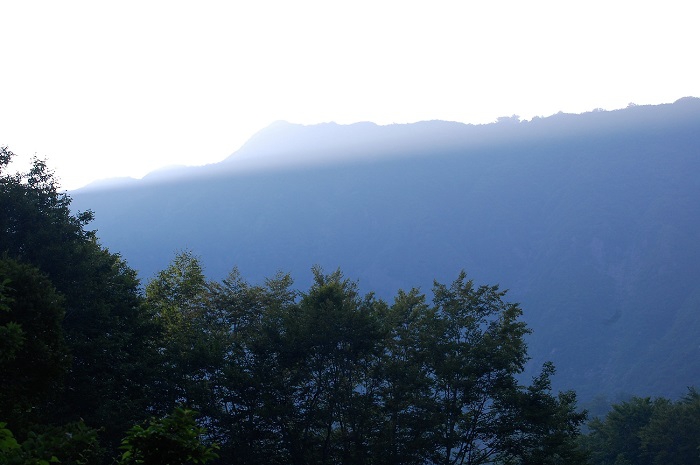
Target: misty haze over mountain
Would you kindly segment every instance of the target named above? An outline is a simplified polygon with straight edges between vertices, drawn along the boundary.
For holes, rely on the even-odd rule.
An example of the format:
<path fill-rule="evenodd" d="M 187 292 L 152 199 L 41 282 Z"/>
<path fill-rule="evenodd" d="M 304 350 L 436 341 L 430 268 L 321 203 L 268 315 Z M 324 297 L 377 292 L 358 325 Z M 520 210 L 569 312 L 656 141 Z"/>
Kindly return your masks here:
<path fill-rule="evenodd" d="M 561 114 L 521 122 L 516 118 L 502 118 L 496 123 L 478 126 L 439 121 L 383 126 L 368 123 L 303 126 L 278 121 L 257 134 L 225 161 L 202 167 L 175 167 L 150 174 L 143 179 L 102 182 L 71 193 L 75 210 L 93 209 L 99 240 L 112 251 L 120 253 L 145 281 L 167 265 L 178 250 L 189 249 L 199 256 L 211 278 L 221 279 L 236 265 L 247 280 L 259 281 L 280 271 L 290 272 L 300 289 L 311 283 L 311 265 L 318 264 L 328 271 L 341 268 L 347 277 L 359 280 L 360 288 L 388 299 L 397 289 L 417 286 L 429 294 L 433 279 L 450 283 L 463 268 L 476 283 L 499 284 L 525 309 L 524 319 L 535 332 L 528 338 L 534 367 L 549 359 L 558 367 L 557 388 L 575 388 L 584 401 L 598 394 L 680 395 L 700 378 L 700 283 L 700 177 L 700 99 L 686 98 L 671 104 L 592 112 L 579 115 Z"/>

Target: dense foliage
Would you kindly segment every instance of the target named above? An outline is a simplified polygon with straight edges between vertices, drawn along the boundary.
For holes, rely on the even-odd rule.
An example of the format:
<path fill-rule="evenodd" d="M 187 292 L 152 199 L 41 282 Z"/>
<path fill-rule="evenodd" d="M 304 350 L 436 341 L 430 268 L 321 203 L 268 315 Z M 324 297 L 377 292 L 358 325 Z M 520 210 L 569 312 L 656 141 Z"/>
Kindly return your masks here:
<path fill-rule="evenodd" d="M 48 279 L 33 267 L 4 258 L 0 260 L 0 281 L 5 283 L 0 289 L 0 296 L 5 302 L 0 310 L 0 332 L 1 338 L 0 368 L 0 419 L 10 422 L 15 429 L 23 430 L 47 414 L 56 400 L 69 364 L 67 348 L 64 340 L 62 326 L 64 315 L 62 300 Z"/>
<path fill-rule="evenodd" d="M 152 367 L 160 361 L 155 340 L 159 330 L 143 307 L 143 297 L 136 274 L 119 257 L 100 246 L 93 232 L 84 228 L 93 216 L 89 211 L 75 215 L 69 210 L 71 198 L 60 191 L 54 175 L 42 160 L 35 159 L 27 173 L 7 173 L 14 154 L 4 147 L 0 151 L 0 370 L 0 448 L 0 464 L 31 464 L 52 462 L 96 464 L 112 455 L 128 428 L 152 413 L 163 415 L 168 412 L 157 410 L 156 393 L 150 389 L 157 381 Z"/>
<path fill-rule="evenodd" d="M 573 442 L 584 416 L 576 412 L 574 394 L 551 395 L 549 379 L 553 371 L 549 365 L 530 386 L 522 386 L 517 378 L 527 358 L 523 337 L 529 331 L 520 320 L 520 307 L 503 301 L 504 293 L 495 286 L 476 286 L 462 274 L 449 286 L 436 284 L 432 306 L 419 291 L 400 292 L 392 305 L 358 292 L 356 284 L 344 278 L 339 271 L 327 275 L 314 268 L 314 285 L 305 293 L 294 292 L 289 276 L 279 275 L 259 287 L 246 283 L 235 270 L 221 283 L 207 282 L 197 258 L 185 251 L 146 286 L 146 306 L 162 329 L 159 348 L 165 359 L 160 378 L 165 381 L 161 400 L 167 404 L 184 403 L 200 411 L 212 435 L 222 446 L 221 454 L 226 463 L 341 463 L 434 464 L 529 463 L 576 463 L 582 459 Z"/>
<path fill-rule="evenodd" d="M 198 426 L 195 421 L 195 412 L 181 408 L 176 408 L 171 414 L 163 418 L 152 418 L 145 427 L 137 424 L 129 430 L 120 447 L 124 451 L 117 461 L 118 465 L 134 465 L 138 464 L 159 465 L 177 465 L 202 464 L 216 458 L 216 445 L 210 446 L 203 444 L 201 438 L 206 434 L 206 430 Z"/>
<path fill-rule="evenodd" d="M 140 309 L 141 298 L 137 276 L 119 256 L 111 253 L 99 245 L 93 232 L 84 228 L 93 217 L 90 211 L 75 215 L 69 210 L 71 198 L 60 191 L 55 177 L 43 161 L 35 158 L 28 173 L 11 174 L 6 172 L 13 153 L 2 147 L 0 159 L 0 253 L 3 261 L 12 261 L 22 264 L 24 276 L 20 281 L 10 262 L 1 268 L 0 282 L 10 280 L 5 286 L 7 297 L 15 301 L 9 305 L 11 311 L 0 316 L 22 325 L 27 341 L 40 336 L 44 344 L 65 345 L 69 353 L 71 364 L 46 362 L 48 374 L 64 368 L 65 372 L 49 383 L 34 383 L 27 386 L 25 395 L 37 396 L 40 390 L 54 389 L 53 407 L 40 415 L 52 421 L 73 421 L 81 419 L 90 425 L 104 426 L 110 441 L 117 444 L 123 431 L 143 416 L 149 404 L 147 390 L 150 383 L 149 354 L 156 353 L 149 347 L 153 327 Z M 49 332 L 36 328 L 36 334 L 28 334 L 31 325 L 56 325 L 60 323 L 60 334 L 52 328 L 54 342 L 49 342 Z M 18 295 L 20 285 L 45 288 L 42 294 Z M 19 305 L 30 305 L 35 314 L 32 321 L 23 323 L 28 317 Z M 61 354 L 59 350 L 44 348 L 56 358 Z M 60 300 L 51 296 L 52 288 L 61 296 Z M 50 386 L 60 381 L 62 389 Z M 41 306 L 33 304 L 41 299 Z M 43 366 L 35 366 L 39 373 Z"/>
<path fill-rule="evenodd" d="M 700 392 L 691 388 L 686 396 L 675 402 L 662 398 L 634 397 L 627 401 L 614 405 L 611 411 L 602 419 L 597 418 L 590 422 L 590 432 L 582 441 L 584 448 L 590 452 L 590 462 L 594 465 L 695 465 L 700 464 Z"/>

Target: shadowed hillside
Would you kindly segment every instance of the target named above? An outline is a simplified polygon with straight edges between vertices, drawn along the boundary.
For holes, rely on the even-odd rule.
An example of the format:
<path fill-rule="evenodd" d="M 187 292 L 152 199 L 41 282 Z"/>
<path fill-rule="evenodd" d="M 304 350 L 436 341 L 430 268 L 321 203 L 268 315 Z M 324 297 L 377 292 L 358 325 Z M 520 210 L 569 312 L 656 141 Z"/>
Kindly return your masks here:
<path fill-rule="evenodd" d="M 499 282 L 525 310 L 524 319 L 534 331 L 528 342 L 536 366 L 549 359 L 557 365 L 556 388 L 575 388 L 583 401 L 601 392 L 612 396 L 622 392 L 676 396 L 700 379 L 700 317 L 700 244 L 700 100 L 689 98 L 668 105 L 631 107 L 624 110 L 573 115 L 560 114 L 523 123 L 511 118 L 480 126 L 435 121 L 404 125 L 378 126 L 371 124 L 302 126 L 279 122 L 255 135 L 245 146 L 221 163 L 198 168 L 177 168 L 129 183 L 83 189 L 72 193 L 76 210 L 92 209 L 97 217 L 93 224 L 103 244 L 120 254 L 146 279 L 166 266 L 177 250 L 188 248 L 201 258 L 212 278 L 221 278 L 235 265 L 248 280 L 260 280 L 280 270 L 291 272 L 301 289 L 311 283 L 311 265 L 319 264 L 329 271 L 339 267 L 366 290 L 375 290 L 384 298 L 395 294 L 395 290 L 420 283 L 428 293 L 434 277 L 447 283 L 463 268 L 478 282 Z"/>

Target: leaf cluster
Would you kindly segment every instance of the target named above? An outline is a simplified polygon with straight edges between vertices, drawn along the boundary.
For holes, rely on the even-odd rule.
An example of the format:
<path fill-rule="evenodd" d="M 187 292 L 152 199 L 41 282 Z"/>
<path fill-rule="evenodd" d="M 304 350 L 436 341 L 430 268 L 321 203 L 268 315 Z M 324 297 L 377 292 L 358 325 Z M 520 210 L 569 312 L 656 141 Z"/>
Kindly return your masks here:
<path fill-rule="evenodd" d="M 47 465 L 51 463 L 59 463 L 67 465 L 88 465 L 100 463 L 103 459 L 105 451 L 99 444 L 97 431 L 87 426 L 82 422 L 73 422 L 60 427 L 52 426 L 39 426 L 29 433 L 26 439 L 20 443 L 14 437 L 13 433 L 7 428 L 5 423 L 0 423 L 0 465 Z"/>
<path fill-rule="evenodd" d="M 152 418 L 146 426 L 136 425 L 129 430 L 121 445 L 120 449 L 124 451 L 117 462 L 120 465 L 142 464 L 151 465 L 178 465 L 203 464 L 218 457 L 215 451 L 219 446 L 203 444 L 201 439 L 206 433 L 205 429 L 197 426 L 195 422 L 195 411 L 177 407 L 170 415 L 162 418 Z"/>

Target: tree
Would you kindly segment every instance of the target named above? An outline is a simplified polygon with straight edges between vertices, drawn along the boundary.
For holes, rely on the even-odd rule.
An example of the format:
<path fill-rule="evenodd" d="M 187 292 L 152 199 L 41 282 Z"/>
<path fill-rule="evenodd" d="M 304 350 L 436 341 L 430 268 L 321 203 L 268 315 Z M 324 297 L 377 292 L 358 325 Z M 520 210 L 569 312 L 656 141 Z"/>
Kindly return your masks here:
<path fill-rule="evenodd" d="M 220 283 L 210 283 L 215 320 L 223 322 L 228 331 L 225 359 L 222 369 L 216 373 L 214 389 L 220 402 L 220 414 L 212 424 L 212 432 L 221 444 L 221 457 L 224 462 L 234 464 L 252 464 L 289 463 L 282 419 L 288 419 L 294 412 L 287 409 L 291 387 L 288 383 L 290 369 L 281 355 L 287 317 L 296 307 L 297 292 L 291 289 L 292 281 L 289 275 L 280 273 L 266 280 L 264 285 L 251 285 L 243 280 L 236 268 Z"/>
<path fill-rule="evenodd" d="M 287 412 L 279 424 L 292 463 L 365 463 L 370 461 L 371 444 L 375 435 L 376 398 L 379 386 L 375 373 L 383 339 L 378 313 L 385 305 L 370 294 L 361 298 L 355 283 L 345 279 L 340 271 L 326 275 L 318 268 L 313 268 L 314 282 L 308 293 L 303 294 L 298 306 L 284 316 L 280 352 L 283 371 L 286 375 L 284 403 Z"/>
<path fill-rule="evenodd" d="M 613 409 L 602 419 L 595 419 L 589 424 L 590 432 L 580 440 L 585 450 L 589 451 L 592 464 L 638 464 L 642 465 L 673 464 L 700 464 L 700 394 L 692 387 L 685 397 L 675 402 L 665 398 L 646 398 L 634 397 L 628 401 L 613 405 Z"/>
<path fill-rule="evenodd" d="M 552 363 L 545 363 L 542 371 L 524 391 L 518 392 L 515 396 L 513 414 L 506 424 L 509 432 L 505 437 L 506 452 L 505 456 L 519 464 L 544 465 L 582 464 L 587 463 L 587 453 L 580 448 L 578 441 L 581 424 L 585 421 L 587 413 L 577 411 L 576 396 L 573 391 L 560 392 L 555 396 L 551 394 L 551 376 L 556 372 Z"/>
<path fill-rule="evenodd" d="M 634 397 L 628 401 L 613 405 L 612 409 L 603 420 L 595 418 L 589 423 L 590 432 L 585 439 L 584 444 L 591 456 L 592 464 L 622 464 L 626 462 L 643 465 L 649 462 L 644 460 L 639 433 L 650 421 L 656 404 L 662 401 L 649 398 Z"/>
<path fill-rule="evenodd" d="M 49 405 L 59 397 L 63 379 L 69 365 L 68 351 L 63 337 L 62 322 L 64 316 L 63 301 L 49 280 L 35 268 L 6 258 L 0 260 L 0 297 L 2 304 L 0 311 L 0 333 L 9 338 L 1 340 L 3 348 L 0 357 L 0 419 L 7 421 L 15 432 L 24 433 L 32 425 L 46 416 Z"/>
<path fill-rule="evenodd" d="M 11 430 L 7 428 L 7 424 L 0 421 L 0 465 L 48 465 L 52 463 L 59 463 L 67 465 L 90 465 L 99 463 L 103 457 L 104 450 L 100 447 L 96 430 L 88 427 L 82 422 L 74 422 L 61 427 L 52 427 L 40 426 L 34 431 L 29 432 L 26 439 L 22 443 L 18 442 Z"/>
<path fill-rule="evenodd" d="M 204 464 L 218 457 L 215 451 L 219 447 L 215 444 L 211 445 L 205 444 L 206 430 L 198 426 L 195 421 L 195 411 L 177 407 L 171 414 L 161 418 L 153 418 L 144 426 L 136 425 L 129 430 L 120 447 L 124 452 L 117 461 L 118 465 L 142 464 L 147 465 L 177 465 Z"/>
<path fill-rule="evenodd" d="M 518 305 L 504 301 L 505 293 L 496 286 L 475 286 L 463 271 L 449 287 L 438 283 L 434 287 L 434 306 L 425 312 L 426 323 L 422 343 L 428 357 L 425 363 L 426 376 L 429 381 L 427 404 L 427 423 L 430 427 L 428 461 L 437 464 L 539 463 L 564 463 L 564 455 L 574 463 L 582 463 L 582 458 L 567 452 L 574 449 L 574 441 L 585 415 L 575 413 L 575 394 L 569 393 L 556 397 L 551 394 L 549 380 L 553 371 L 548 364 L 530 387 L 521 386 L 517 377 L 523 370 L 527 355 L 524 336 L 530 332 L 520 318 L 522 311 Z"/>
<path fill-rule="evenodd" d="M 12 320 L 0 326 L 0 367 L 3 363 L 7 363 L 15 359 L 17 354 L 24 342 L 24 333 L 20 325 Z M 7 296 L 7 286 L 10 280 L 6 278 L 0 284 L 0 312 L 10 312 L 10 304 L 13 300 Z"/>
<path fill-rule="evenodd" d="M 160 409 L 170 410 L 177 404 L 187 405 L 209 416 L 217 402 L 211 397 L 214 373 L 223 366 L 226 333 L 219 330 L 221 323 L 213 314 L 214 309 L 210 302 L 209 284 L 205 277 L 199 260 L 190 252 L 183 252 L 176 255 L 171 264 L 147 284 L 145 306 L 158 325 L 159 331 L 157 345 L 161 360 L 158 386 L 162 387 Z"/>
<path fill-rule="evenodd" d="M 94 232 L 85 228 L 92 218 L 91 211 L 73 214 L 70 209 L 71 198 L 60 190 L 57 180 L 44 161 L 34 158 L 30 169 L 25 173 L 8 174 L 6 169 L 14 154 L 6 148 L 0 148 L 0 255 L 37 268 L 47 277 L 61 296 L 65 313 L 62 323 L 63 333 L 72 361 L 66 374 L 59 400 L 43 419 L 48 422 L 63 422 L 83 418 L 88 425 L 105 428 L 105 437 L 115 445 L 126 428 L 142 417 L 151 400 L 149 389 L 153 347 L 149 347 L 153 328 L 142 311 L 139 284 L 136 274 L 121 258 L 100 246 Z"/>
<path fill-rule="evenodd" d="M 427 461 L 429 452 L 432 448 L 430 433 L 434 425 L 431 413 L 431 388 L 433 381 L 430 372 L 426 370 L 429 354 L 426 345 L 434 322 L 433 313 L 427 303 L 425 295 L 413 288 L 410 292 L 399 291 L 393 303 L 382 316 L 385 338 L 377 375 L 381 382 L 379 397 L 382 417 L 373 454 L 377 463 L 386 464 L 422 464 Z"/>
<path fill-rule="evenodd" d="M 640 431 L 641 447 L 649 462 L 655 465 L 695 465 L 700 464 L 700 393 L 694 388 L 689 388 L 688 393 L 682 398 L 676 402 L 659 402 L 653 412 L 648 424 Z"/>
<path fill-rule="evenodd" d="M 577 412 L 574 392 L 552 394 L 550 380 L 555 368 L 548 363 L 529 386 L 518 381 L 527 357 L 524 336 L 530 332 L 521 320 L 520 306 L 504 301 L 505 294 L 495 286 L 475 286 L 463 273 L 449 286 L 435 284 L 432 306 L 419 291 L 399 292 L 392 306 L 358 292 L 357 284 L 344 278 L 340 270 L 327 275 L 315 267 L 312 288 L 299 294 L 291 290 L 291 278 L 282 274 L 260 286 L 249 286 L 235 269 L 222 283 L 207 282 L 198 259 L 185 251 L 147 285 L 146 304 L 163 331 L 159 340 L 167 405 L 180 401 L 204 411 L 203 420 L 210 429 L 209 435 L 222 443 L 222 460 L 227 463 L 434 464 L 573 464 L 585 462 L 575 442 L 586 413 Z"/>
<path fill-rule="evenodd" d="M 67 272 L 66 265 L 75 262 L 74 255 L 80 252 L 77 247 L 95 238 L 95 233 L 84 228 L 92 220 L 93 214 L 89 211 L 73 215 L 69 208 L 71 200 L 68 195 L 59 191 L 59 186 L 53 172 L 49 170 L 46 162 L 34 157 L 29 171 L 25 173 L 7 174 L 7 167 L 15 155 L 5 147 L 1 147 L 0 152 L 0 240 L 1 251 L 7 253 L 10 257 L 23 262 L 33 264 L 55 280 L 59 289 L 64 279 L 59 276 L 60 272 Z M 73 277 L 73 273 L 68 273 L 67 278 Z"/>

